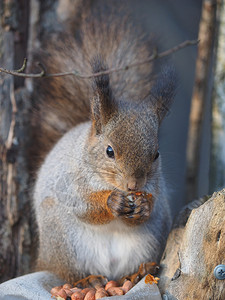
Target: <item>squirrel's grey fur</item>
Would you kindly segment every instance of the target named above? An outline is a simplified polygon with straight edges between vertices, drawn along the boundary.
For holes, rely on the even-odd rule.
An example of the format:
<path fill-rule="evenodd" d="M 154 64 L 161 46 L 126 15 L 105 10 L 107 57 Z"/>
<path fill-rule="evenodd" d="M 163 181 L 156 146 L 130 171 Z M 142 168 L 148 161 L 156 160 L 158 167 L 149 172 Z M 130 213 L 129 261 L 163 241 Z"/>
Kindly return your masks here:
<path fill-rule="evenodd" d="M 72 76 L 41 79 L 35 82 L 33 98 L 38 102 L 37 114 L 34 122 L 37 138 L 39 154 L 45 157 L 38 172 L 34 190 L 34 208 L 38 226 L 39 237 L 38 268 L 52 271 L 68 281 L 75 281 L 91 274 L 99 274 L 111 279 L 118 279 L 127 274 L 133 274 L 142 262 L 159 261 L 171 224 L 171 220 L 167 197 L 167 191 L 161 170 L 161 158 L 155 159 L 158 149 L 158 134 L 159 126 L 173 100 L 175 87 L 174 71 L 167 67 L 160 67 L 159 61 L 137 66 L 124 71 L 98 77 L 87 80 Z M 81 74 L 90 74 L 144 60 L 151 56 L 156 46 L 153 38 L 147 39 L 141 30 L 132 25 L 126 13 L 105 7 L 92 5 L 81 10 L 79 24 L 71 22 L 67 33 L 57 31 L 46 37 L 41 50 L 35 54 L 34 59 L 41 61 L 48 73 L 52 73 L 75 70 Z M 101 224 L 93 224 L 88 216 L 95 210 L 88 198 L 90 194 L 102 191 L 118 191 L 125 194 L 129 189 L 144 191 L 153 195 L 154 206 L 149 218 L 137 225 L 127 223 L 118 215 L 113 214 L 113 220 L 105 221 Z M 109 144 L 115 152 L 115 158 L 108 158 L 105 151 Z M 103 211 L 99 210 L 100 217 Z"/>

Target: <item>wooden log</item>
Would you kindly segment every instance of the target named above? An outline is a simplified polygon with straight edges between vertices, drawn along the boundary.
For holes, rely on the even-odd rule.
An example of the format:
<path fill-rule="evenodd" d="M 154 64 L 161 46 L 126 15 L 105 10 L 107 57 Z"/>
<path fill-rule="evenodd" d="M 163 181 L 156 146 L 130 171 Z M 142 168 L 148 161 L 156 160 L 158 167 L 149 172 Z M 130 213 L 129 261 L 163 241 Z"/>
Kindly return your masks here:
<path fill-rule="evenodd" d="M 199 207 L 192 211 L 184 228 L 185 214 L 181 214 L 178 224 L 171 232 L 168 241 L 163 258 L 161 262 L 162 271 L 160 277 L 160 281 L 159 288 L 164 295 L 164 299 L 175 299 L 179 300 L 192 299 L 225 299 L 225 291 L 224 287 L 225 281 L 217 279 L 214 274 L 214 268 L 218 265 L 225 264 L 225 259 L 224 255 L 225 251 L 225 188 L 221 191 L 213 194 L 211 198 Z M 187 209 L 187 214 L 191 213 Z"/>

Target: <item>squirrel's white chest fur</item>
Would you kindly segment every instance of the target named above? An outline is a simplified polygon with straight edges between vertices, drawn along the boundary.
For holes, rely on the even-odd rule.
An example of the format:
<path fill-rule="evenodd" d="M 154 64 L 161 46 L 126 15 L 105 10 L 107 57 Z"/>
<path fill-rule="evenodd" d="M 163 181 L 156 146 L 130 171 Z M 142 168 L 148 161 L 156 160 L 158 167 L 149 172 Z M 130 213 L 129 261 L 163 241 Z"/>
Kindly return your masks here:
<path fill-rule="evenodd" d="M 88 226 L 87 228 L 83 227 L 83 233 L 79 240 L 79 245 L 75 245 L 78 263 L 80 268 L 91 274 L 98 274 L 106 276 L 109 279 L 117 279 L 127 274 L 131 274 L 136 271 L 138 267 L 145 259 L 148 260 L 149 253 L 148 243 L 149 238 L 143 239 L 144 230 L 139 229 L 132 230 L 123 224 L 122 223 L 113 221 L 110 224 L 98 226 Z"/>
<path fill-rule="evenodd" d="M 107 190 L 110 188 L 102 182 L 91 173 L 89 175 L 88 168 L 85 164 L 81 167 L 79 164 L 82 160 L 82 151 L 85 147 L 85 131 L 88 135 L 88 122 L 66 134 L 53 149 L 48 156 L 40 171 L 36 184 L 34 196 L 34 203 L 40 235 L 40 240 L 39 259 L 52 270 L 55 265 L 65 269 L 69 272 L 83 278 L 89 275 L 101 275 L 105 276 L 110 280 L 117 280 L 124 276 L 136 272 L 141 263 L 151 261 L 156 261 L 160 253 L 161 243 L 164 243 L 163 230 L 167 230 L 162 225 L 166 221 L 164 216 L 167 206 L 162 195 L 155 200 L 155 204 L 149 221 L 138 226 L 129 226 L 117 219 L 114 220 L 107 224 L 99 225 L 88 224 L 83 222 L 82 217 L 87 211 L 87 203 L 83 201 L 79 193 L 79 182 L 76 178 L 84 180 L 83 187 L 85 191 L 85 181 L 91 186 L 92 190 Z M 50 240 L 51 242 L 51 248 L 46 247 Z M 81 129 L 83 134 L 79 134 Z M 153 191 L 153 187 L 148 189 Z M 51 203 L 48 204 L 49 198 Z"/>

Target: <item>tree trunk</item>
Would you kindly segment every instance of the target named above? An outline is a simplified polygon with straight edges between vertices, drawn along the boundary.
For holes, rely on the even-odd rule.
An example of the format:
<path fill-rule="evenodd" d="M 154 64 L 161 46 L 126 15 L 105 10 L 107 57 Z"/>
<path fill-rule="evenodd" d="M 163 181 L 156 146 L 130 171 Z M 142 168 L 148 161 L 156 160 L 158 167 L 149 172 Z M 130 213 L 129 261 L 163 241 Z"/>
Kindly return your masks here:
<path fill-rule="evenodd" d="M 206 167 L 210 150 L 210 141 L 207 142 L 208 145 L 204 145 L 204 148 L 202 152 L 203 130 L 204 122 L 205 118 L 211 117 L 211 89 L 212 91 L 211 77 L 213 65 L 213 54 L 216 29 L 217 28 L 216 17 L 217 0 L 203 0 L 202 13 L 199 31 L 199 41 L 198 54 L 196 63 L 195 82 L 193 92 L 191 107 L 189 127 L 187 146 L 187 202 L 192 201 L 200 196 L 208 193 L 208 187 L 206 187 L 204 191 L 199 192 L 201 183 L 200 173 L 201 161 L 203 161 L 204 167 L 204 172 L 203 176 L 206 177 L 205 173 L 209 173 L 209 163 Z M 208 135 L 210 135 L 210 127 L 208 127 Z M 204 162 L 202 158 L 204 155 Z"/>
<path fill-rule="evenodd" d="M 213 96 L 213 104 L 212 127 L 212 151 L 211 155 L 210 176 L 210 192 L 221 189 L 225 184 L 225 68 L 224 70 L 225 62 L 225 2 L 221 0 L 218 10 L 219 17 L 220 21 L 220 25 L 218 35 L 218 45 L 216 50 L 217 60 L 215 71 L 214 87 Z"/>
<path fill-rule="evenodd" d="M 0 255 L 0 282 L 27 272 L 30 268 L 30 251 L 31 247 L 30 232 L 30 205 L 28 191 L 28 179 L 26 151 L 29 140 L 29 112 L 30 106 L 28 94 L 23 87 L 24 81 L 16 79 L 12 76 L 1 73 L 0 96 L 0 196 Z M 21 57 L 25 57 L 26 53 L 28 20 L 29 1 L 25 0 L 20 1 L 12 0 L 0 0 L 1 13 L 0 36 L 0 65 L 8 69 L 12 69 L 21 64 Z"/>

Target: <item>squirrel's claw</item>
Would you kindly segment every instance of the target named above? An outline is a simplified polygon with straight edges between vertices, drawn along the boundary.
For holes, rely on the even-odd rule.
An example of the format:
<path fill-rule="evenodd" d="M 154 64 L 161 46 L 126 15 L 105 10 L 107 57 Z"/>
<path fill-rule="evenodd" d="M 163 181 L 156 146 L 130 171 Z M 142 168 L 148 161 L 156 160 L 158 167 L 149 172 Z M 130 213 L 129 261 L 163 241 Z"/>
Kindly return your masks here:
<path fill-rule="evenodd" d="M 142 223 L 146 221 L 150 216 L 153 207 L 152 196 L 150 198 L 150 194 L 138 192 L 136 193 L 127 193 L 119 191 L 113 191 L 108 198 L 107 204 L 111 211 L 114 216 L 120 218 L 125 222 L 131 225 L 137 225 Z"/>
<path fill-rule="evenodd" d="M 123 285 L 123 284 L 126 280 L 130 280 L 133 284 L 137 284 L 144 276 L 148 274 L 155 275 L 158 273 L 159 267 L 156 262 L 148 262 L 146 263 L 142 263 L 139 267 L 138 271 L 135 273 L 131 275 L 122 277 L 118 282 L 119 285 Z"/>

